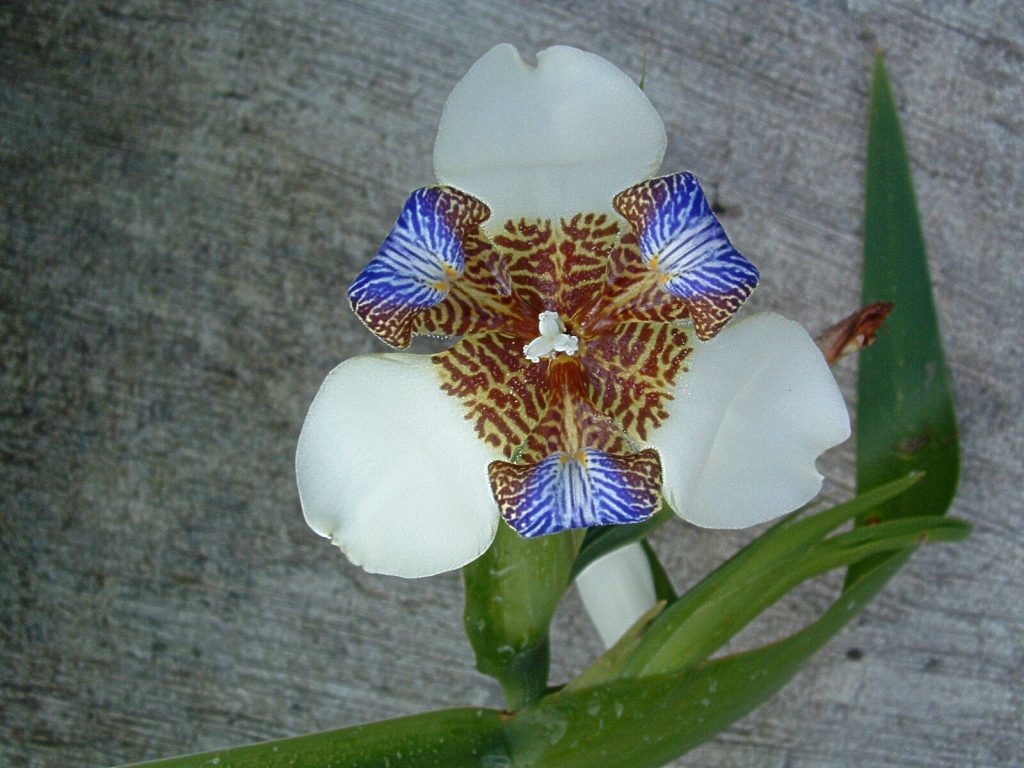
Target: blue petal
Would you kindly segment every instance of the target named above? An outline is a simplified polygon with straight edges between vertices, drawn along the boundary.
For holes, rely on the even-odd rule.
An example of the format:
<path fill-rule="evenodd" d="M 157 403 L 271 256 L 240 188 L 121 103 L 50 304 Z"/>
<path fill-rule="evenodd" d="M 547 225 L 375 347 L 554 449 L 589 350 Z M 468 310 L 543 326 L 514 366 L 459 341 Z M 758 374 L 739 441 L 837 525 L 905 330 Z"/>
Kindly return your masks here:
<path fill-rule="evenodd" d="M 492 487 L 502 516 L 523 537 L 535 537 L 574 528 L 639 522 L 652 516 L 660 504 L 661 466 L 657 451 L 649 449 L 630 455 L 616 455 L 593 449 L 587 449 L 574 454 L 556 453 L 533 465 L 517 465 L 504 462 L 492 462 L 489 471 Z"/>
<path fill-rule="evenodd" d="M 351 307 L 369 329 L 391 346 L 406 347 L 411 340 L 413 319 L 419 311 L 433 306 L 446 299 L 451 282 L 461 276 L 465 267 L 464 236 L 488 217 L 489 211 L 482 202 L 451 188 L 430 187 L 416 190 L 407 201 L 395 226 L 374 257 L 354 281 L 348 292 Z"/>
<path fill-rule="evenodd" d="M 648 265 L 662 273 L 662 285 L 670 293 L 686 301 L 698 336 L 705 340 L 714 336 L 748 298 L 759 280 L 758 270 L 732 246 L 722 226 L 713 212 L 695 176 L 688 172 L 648 180 L 615 196 L 615 207 L 633 226 L 639 238 L 642 256 Z"/>

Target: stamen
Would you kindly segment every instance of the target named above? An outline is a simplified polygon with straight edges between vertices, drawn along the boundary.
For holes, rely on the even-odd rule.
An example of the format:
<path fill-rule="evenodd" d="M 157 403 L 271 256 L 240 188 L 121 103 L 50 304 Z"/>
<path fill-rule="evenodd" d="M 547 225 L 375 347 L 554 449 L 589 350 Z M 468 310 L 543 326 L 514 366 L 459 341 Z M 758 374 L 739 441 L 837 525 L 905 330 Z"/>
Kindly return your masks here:
<path fill-rule="evenodd" d="M 523 348 L 524 355 L 532 362 L 540 362 L 541 357 L 554 357 L 557 353 L 562 352 L 571 356 L 578 351 L 579 344 L 578 337 L 565 334 L 565 327 L 557 312 L 544 311 L 540 313 L 538 319 L 538 327 L 540 335 Z"/>

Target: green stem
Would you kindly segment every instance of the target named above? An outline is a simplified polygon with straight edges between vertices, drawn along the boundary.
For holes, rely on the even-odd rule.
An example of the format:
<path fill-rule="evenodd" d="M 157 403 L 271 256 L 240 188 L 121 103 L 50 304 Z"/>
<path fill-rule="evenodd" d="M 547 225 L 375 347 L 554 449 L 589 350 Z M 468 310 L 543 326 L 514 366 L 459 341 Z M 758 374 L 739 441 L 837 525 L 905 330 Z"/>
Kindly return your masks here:
<path fill-rule="evenodd" d="M 571 531 L 533 539 L 524 539 L 503 523 L 490 549 L 481 557 L 463 569 L 466 597 L 464 626 L 476 656 L 478 670 L 498 680 L 506 693 L 508 711 L 515 711 L 539 699 L 546 692 L 550 658 L 548 630 L 552 616 L 568 584 L 573 563 L 582 537 Z"/>
<path fill-rule="evenodd" d="M 473 768 L 511 764 L 505 737 L 504 717 L 495 710 L 465 708 L 447 710 L 245 746 L 136 764 L 124 768 L 269 768 L 300 766 L 304 768 L 378 768 L 385 765 L 394 768 Z"/>
<path fill-rule="evenodd" d="M 513 713 L 538 700 L 546 693 L 550 666 L 550 641 L 546 635 L 543 640 L 536 645 L 508 657 L 507 662 L 499 669 L 481 670 L 498 679 L 502 686 L 506 700 L 506 708 Z"/>

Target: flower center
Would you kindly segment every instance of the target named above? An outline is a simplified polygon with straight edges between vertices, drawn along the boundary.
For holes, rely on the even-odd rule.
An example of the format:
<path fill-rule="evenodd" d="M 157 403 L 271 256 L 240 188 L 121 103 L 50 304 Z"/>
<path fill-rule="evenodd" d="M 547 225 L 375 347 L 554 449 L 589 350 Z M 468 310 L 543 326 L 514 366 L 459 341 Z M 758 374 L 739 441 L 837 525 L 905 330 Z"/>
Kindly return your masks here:
<path fill-rule="evenodd" d="M 524 345 L 523 352 L 527 359 L 535 363 L 539 362 L 542 357 L 555 357 L 560 351 L 571 356 L 577 352 L 579 345 L 578 338 L 565 333 L 565 327 L 557 312 L 545 311 L 539 314 L 538 323 L 540 335 L 528 344 Z"/>

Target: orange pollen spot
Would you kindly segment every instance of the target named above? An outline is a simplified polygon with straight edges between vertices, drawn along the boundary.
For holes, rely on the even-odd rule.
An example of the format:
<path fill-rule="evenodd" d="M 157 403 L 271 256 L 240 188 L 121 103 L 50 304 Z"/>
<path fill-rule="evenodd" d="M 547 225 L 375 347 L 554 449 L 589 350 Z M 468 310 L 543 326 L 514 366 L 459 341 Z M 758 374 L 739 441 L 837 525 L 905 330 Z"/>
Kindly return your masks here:
<path fill-rule="evenodd" d="M 437 291 L 447 293 L 450 287 L 449 283 L 446 281 L 429 281 L 427 284 L 432 288 Z"/>
<path fill-rule="evenodd" d="M 660 263 L 660 259 L 659 255 L 654 255 L 651 259 L 648 266 L 652 269 L 658 269 Z"/>
<path fill-rule="evenodd" d="M 459 277 L 459 273 L 451 266 L 446 264 L 444 267 L 445 272 L 448 278 L 453 281 Z"/>

